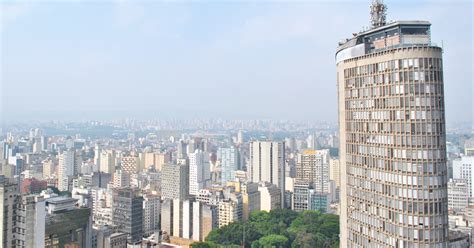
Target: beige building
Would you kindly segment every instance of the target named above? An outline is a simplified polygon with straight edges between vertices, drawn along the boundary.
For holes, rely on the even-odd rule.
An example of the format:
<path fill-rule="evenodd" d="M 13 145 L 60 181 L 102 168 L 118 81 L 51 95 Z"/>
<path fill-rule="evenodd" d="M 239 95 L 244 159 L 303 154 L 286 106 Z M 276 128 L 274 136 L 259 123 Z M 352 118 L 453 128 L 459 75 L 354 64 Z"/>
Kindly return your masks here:
<path fill-rule="evenodd" d="M 235 191 L 241 193 L 243 205 L 242 216 L 243 221 L 247 221 L 249 218 L 251 212 L 255 211 L 259 211 L 261 207 L 260 204 L 260 191 L 258 191 L 258 183 L 247 182 L 234 181 L 227 182 L 227 186 L 235 187 Z"/>
<path fill-rule="evenodd" d="M 373 28 L 356 34 L 351 38 L 340 43 L 336 53 L 340 138 L 341 192 L 340 247 L 448 247 L 447 179 L 442 49 L 431 43 L 430 30 L 430 23 L 425 21 L 399 21 L 385 24 L 385 5 L 374 0 L 373 11 Z"/>
<path fill-rule="evenodd" d="M 130 174 L 135 174 L 139 172 L 143 169 L 140 165 L 140 161 L 139 157 L 135 154 L 124 154 L 121 159 L 121 169 L 126 172 Z"/>
<path fill-rule="evenodd" d="M 330 159 L 329 162 L 329 168 L 330 180 L 335 182 L 336 187 L 340 188 L 340 164 L 339 159 Z"/>
<path fill-rule="evenodd" d="M 43 161 L 43 179 L 52 178 L 55 174 L 56 167 L 55 164 L 54 160 L 53 160 L 50 158 L 49 158 Z"/>
<path fill-rule="evenodd" d="M 116 158 L 116 154 L 115 150 L 102 150 L 100 157 L 100 171 L 102 172 L 109 173 L 113 173 L 115 172 L 116 162 L 115 164 Z"/>
<path fill-rule="evenodd" d="M 298 156 L 298 160 L 296 166 L 296 182 L 307 183 L 313 187 L 316 192 L 325 193 L 329 193 L 329 150 L 303 150 Z"/>
<path fill-rule="evenodd" d="M 269 211 L 273 209 L 276 209 L 281 208 L 281 204 L 280 189 L 274 185 L 269 183 L 260 183 L 258 189 L 260 193 L 260 210 Z"/>

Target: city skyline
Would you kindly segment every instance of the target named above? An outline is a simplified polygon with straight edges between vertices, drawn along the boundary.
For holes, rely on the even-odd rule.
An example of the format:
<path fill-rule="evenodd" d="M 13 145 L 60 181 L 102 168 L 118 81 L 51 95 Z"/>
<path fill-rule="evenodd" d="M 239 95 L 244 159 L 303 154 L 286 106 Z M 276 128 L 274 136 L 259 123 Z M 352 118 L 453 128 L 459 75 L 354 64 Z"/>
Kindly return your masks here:
<path fill-rule="evenodd" d="M 87 2 L 31 2 L 17 1 L 1 4 L 1 92 L 0 119 L 4 121 L 31 120 L 66 120 L 138 118 L 142 119 L 171 118 L 282 119 L 328 121 L 335 122 L 337 114 L 334 60 L 335 43 L 347 37 L 350 31 L 356 32 L 369 25 L 368 1 L 345 2 L 267 3 L 244 2 L 236 3 L 162 3 L 143 1 L 138 3 L 105 1 Z M 433 25 L 433 41 L 444 48 L 444 80 L 446 84 L 446 114 L 447 124 L 455 122 L 472 122 L 473 105 L 472 98 L 472 75 L 469 71 L 472 64 L 472 48 L 466 40 L 472 40 L 472 2 L 425 1 L 413 3 L 407 8 L 408 1 L 388 1 L 388 20 L 429 20 Z M 459 32 L 451 27 L 449 19 L 454 19 L 466 32 Z"/>

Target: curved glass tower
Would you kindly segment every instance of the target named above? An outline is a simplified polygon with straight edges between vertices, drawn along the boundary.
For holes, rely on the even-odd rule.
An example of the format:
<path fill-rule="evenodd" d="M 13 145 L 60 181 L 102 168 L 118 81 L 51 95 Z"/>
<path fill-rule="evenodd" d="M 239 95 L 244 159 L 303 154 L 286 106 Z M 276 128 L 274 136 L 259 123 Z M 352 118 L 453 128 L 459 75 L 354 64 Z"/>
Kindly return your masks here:
<path fill-rule="evenodd" d="M 430 23 L 425 21 L 399 21 L 387 24 L 382 13 L 377 13 L 382 21 L 374 21 L 372 29 L 356 34 L 340 43 L 336 53 L 340 138 L 341 182 L 341 247 L 447 247 L 448 239 L 447 178 L 445 135 L 445 115 L 443 82 L 442 49 L 430 42 Z M 381 9 L 371 7 L 375 11 Z"/>

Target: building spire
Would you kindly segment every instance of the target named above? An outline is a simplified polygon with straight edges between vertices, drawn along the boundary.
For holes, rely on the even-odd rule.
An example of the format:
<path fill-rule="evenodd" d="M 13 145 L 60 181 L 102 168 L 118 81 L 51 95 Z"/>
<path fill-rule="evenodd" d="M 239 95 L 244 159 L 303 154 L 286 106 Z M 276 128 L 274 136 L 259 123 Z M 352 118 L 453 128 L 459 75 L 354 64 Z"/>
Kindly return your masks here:
<path fill-rule="evenodd" d="M 371 23 L 373 28 L 384 26 L 386 23 L 386 12 L 387 8 L 385 4 L 384 5 L 383 0 L 373 0 L 370 8 L 371 18 Z"/>

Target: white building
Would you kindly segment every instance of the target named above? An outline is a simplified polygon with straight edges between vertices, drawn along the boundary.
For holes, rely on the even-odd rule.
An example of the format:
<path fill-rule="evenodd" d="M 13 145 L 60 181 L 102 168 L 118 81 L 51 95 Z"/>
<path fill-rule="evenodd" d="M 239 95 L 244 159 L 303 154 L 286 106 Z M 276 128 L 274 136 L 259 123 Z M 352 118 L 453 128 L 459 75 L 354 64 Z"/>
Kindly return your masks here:
<path fill-rule="evenodd" d="M 254 141 L 250 143 L 250 169 L 249 167 L 250 178 L 252 182 L 268 182 L 277 186 L 280 190 L 280 199 L 284 199 L 285 187 L 285 146 L 284 142 L 258 141 Z M 281 200 L 281 204 L 283 204 L 285 200 Z"/>
<path fill-rule="evenodd" d="M 469 197 L 474 197 L 473 193 L 474 193 L 474 156 L 462 156 L 461 158 L 453 161 L 453 178 L 456 179 L 462 179 L 466 180 L 466 182 L 469 188 Z"/>
<path fill-rule="evenodd" d="M 68 191 L 69 189 L 69 178 L 74 175 L 75 156 L 75 152 L 72 150 L 68 150 L 63 152 L 63 153 L 59 155 L 58 182 L 58 189 L 61 191 Z"/>
<path fill-rule="evenodd" d="M 260 193 L 260 210 L 271 211 L 269 210 L 281 208 L 282 202 L 280 192 L 281 190 L 275 185 L 271 184 L 267 182 L 263 182 L 259 184 L 258 190 Z"/>
<path fill-rule="evenodd" d="M 465 209 L 469 204 L 469 188 L 465 180 L 463 179 L 451 179 L 448 183 L 448 208 L 452 210 L 457 211 Z"/>
<path fill-rule="evenodd" d="M 199 190 L 207 187 L 210 180 L 210 169 L 208 159 L 205 155 L 201 150 L 195 150 L 195 152 L 188 154 L 189 158 L 189 195 L 198 195 Z"/>

